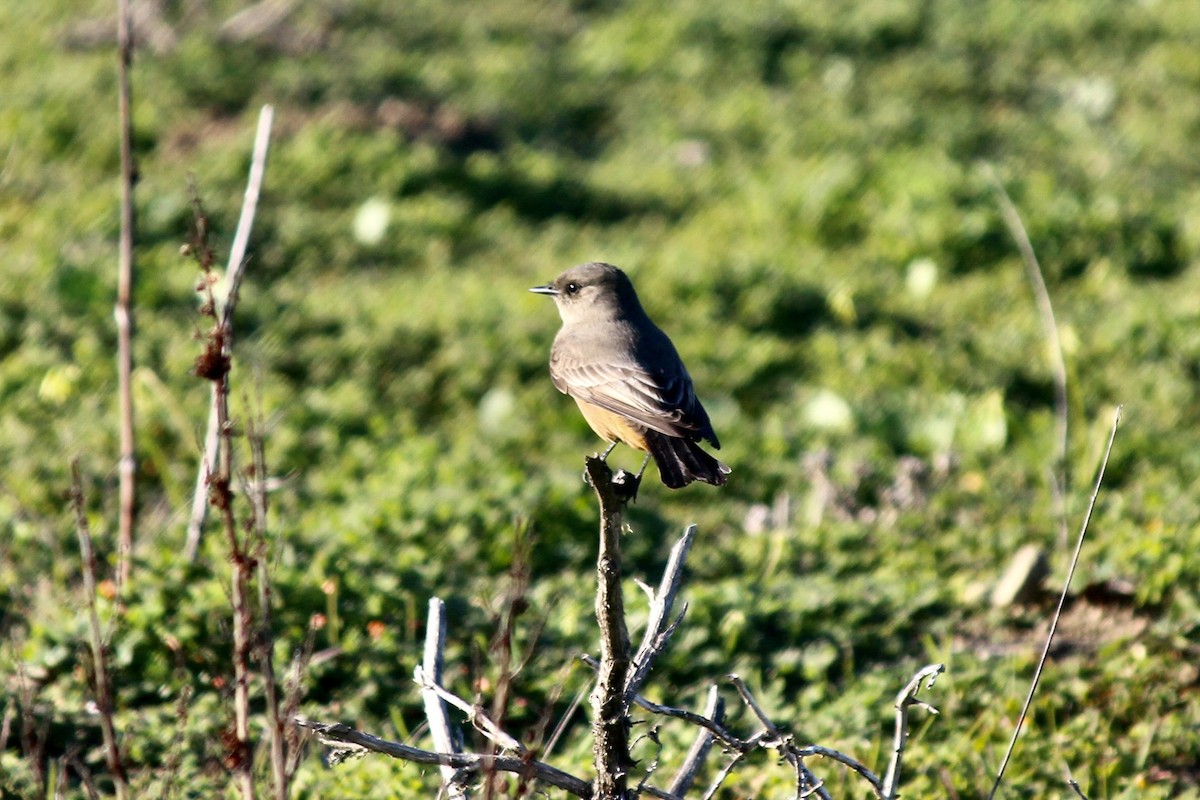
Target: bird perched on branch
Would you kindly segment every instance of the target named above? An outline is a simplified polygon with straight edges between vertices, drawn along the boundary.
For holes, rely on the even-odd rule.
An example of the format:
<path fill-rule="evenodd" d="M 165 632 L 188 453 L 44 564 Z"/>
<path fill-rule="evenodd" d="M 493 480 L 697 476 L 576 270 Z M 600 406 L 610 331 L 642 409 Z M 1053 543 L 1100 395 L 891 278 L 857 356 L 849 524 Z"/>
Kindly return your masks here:
<path fill-rule="evenodd" d="M 656 461 L 663 484 L 675 490 L 698 480 L 717 486 L 724 485 L 731 470 L 700 447 L 702 439 L 718 450 L 720 446 L 707 414 L 694 392 L 692 380 L 670 339 L 647 316 L 627 275 L 613 265 L 595 262 L 572 267 L 547 284 L 529 290 L 553 297 L 563 322 L 551 349 L 550 372 L 554 386 L 574 399 L 593 431 L 611 444 L 600 459 L 606 459 L 618 442 L 648 453 L 637 476 L 639 481 L 651 456 Z"/>

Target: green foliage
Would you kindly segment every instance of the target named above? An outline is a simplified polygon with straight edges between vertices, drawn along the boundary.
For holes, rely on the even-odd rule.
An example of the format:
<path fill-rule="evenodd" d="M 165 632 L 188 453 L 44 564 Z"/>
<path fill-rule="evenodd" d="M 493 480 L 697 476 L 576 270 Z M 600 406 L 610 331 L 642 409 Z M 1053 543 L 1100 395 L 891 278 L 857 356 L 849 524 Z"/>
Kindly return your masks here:
<path fill-rule="evenodd" d="M 698 522 L 685 621 L 647 691 L 658 700 L 697 706 L 709 682 L 738 670 L 799 737 L 848 751 L 881 771 L 890 753 L 890 699 L 924 661 L 949 666 L 929 698 L 942 716 L 915 722 L 903 788 L 909 796 L 980 795 L 990 786 L 1032 672 L 1050 599 L 1000 612 L 980 600 L 1020 544 L 1047 547 L 1057 577 L 1066 561 L 1047 472 L 1053 462 L 1054 394 L 1045 340 L 1020 261 L 982 166 L 992 164 L 1021 211 L 1053 297 L 1070 380 L 1068 528 L 1076 527 L 1117 403 L 1126 413 L 1076 584 L 1077 596 L 1007 781 L 1028 796 L 1060 794 L 1069 768 L 1090 798 L 1197 796 L 1200 537 L 1197 533 L 1200 207 L 1197 148 L 1200 20 L 1187 0 L 958 4 L 939 0 L 744 4 L 359 2 L 298 7 L 277 26 L 241 39 L 220 28 L 243 4 L 222 2 L 158 5 L 176 44 L 139 51 L 134 70 L 139 229 L 135 357 L 141 510 L 133 578 L 112 638 L 119 730 L 140 791 L 158 791 L 168 755 L 179 754 L 179 784 L 198 797 L 226 792 L 220 734 L 231 720 L 226 546 L 212 529 L 196 565 L 180 558 L 209 388 L 188 374 L 198 350 L 194 264 L 178 255 L 190 225 L 189 173 L 208 207 L 219 253 L 233 235 L 258 105 L 277 105 L 276 133 L 236 323 L 233 416 L 265 424 L 268 471 L 280 478 L 269 519 L 278 662 L 303 647 L 313 615 L 324 615 L 313 646 L 339 649 L 310 670 L 303 713 L 402 738 L 422 719 L 412 680 L 428 596 L 450 603 L 450 686 L 462 696 L 488 695 L 498 677 L 490 650 L 518 526 L 531 525 L 529 609 L 518 619 L 518 650 L 534 657 L 517 678 L 508 723 L 518 735 L 558 719 L 589 676 L 571 660 L 595 646 L 591 616 L 595 507 L 578 473 L 598 442 L 545 376 L 545 358 L 558 321 L 549 303 L 524 291 L 574 263 L 601 258 L 628 268 L 649 310 L 680 346 L 735 472 L 727 489 L 670 492 L 647 480 L 624 541 L 632 576 L 653 580 L 681 526 Z M 118 221 L 114 54 L 86 37 L 89 16 L 110 21 L 111 3 L 0 4 L 0 236 L 6 244 L 0 284 L 0 677 L 14 715 L 26 680 L 34 721 L 49 727 L 51 766 L 73 745 L 92 770 L 104 772 L 81 647 L 85 632 L 74 531 L 63 499 L 70 457 L 82 458 L 92 529 L 111 572 L 117 500 L 113 303 Z M 298 772 L 297 795 L 399 797 L 433 791 L 434 773 L 375 757 L 327 770 L 311 751 Z M 14 737 L 0 756 L 0 795 L 31 796 L 37 778 Z M 770 795 L 786 778 L 765 759 L 734 777 L 737 794 Z M 590 760 L 579 713 L 553 760 L 585 774 Z M 664 773 L 691 733 L 664 726 Z M 836 795 L 860 796 L 861 783 L 827 768 Z M 184 687 L 194 692 L 184 724 L 174 714 Z M 619 448 L 613 462 L 632 469 L 641 457 Z"/>

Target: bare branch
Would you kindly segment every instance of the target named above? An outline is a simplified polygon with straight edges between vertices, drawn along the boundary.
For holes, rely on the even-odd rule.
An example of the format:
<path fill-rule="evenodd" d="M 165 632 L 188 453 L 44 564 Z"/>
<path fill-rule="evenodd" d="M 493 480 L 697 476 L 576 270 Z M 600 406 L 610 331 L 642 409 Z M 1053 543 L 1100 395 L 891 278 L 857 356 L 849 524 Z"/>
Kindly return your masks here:
<path fill-rule="evenodd" d="M 594 712 L 592 732 L 595 770 L 595 794 L 599 800 L 624 800 L 627 796 L 627 776 L 633 765 L 629 750 L 629 705 L 625 699 L 625 688 L 630 666 L 630 643 L 626 625 L 621 581 L 622 575 L 620 540 L 623 521 L 624 499 L 618 495 L 611 471 L 599 456 L 586 458 L 586 475 L 598 498 L 601 518 L 597 571 L 596 614 L 601 633 L 600 664 L 597 683 L 591 697 Z"/>
<path fill-rule="evenodd" d="M 473 726 L 487 738 L 504 750 L 524 754 L 526 749 L 518 740 L 503 731 L 486 713 L 481 707 L 468 702 L 428 679 L 422 667 L 418 666 L 414 670 L 414 681 L 421 687 L 423 695 L 431 695 L 454 706 L 465 713 Z"/>
<path fill-rule="evenodd" d="M 696 532 L 696 526 L 691 524 L 673 546 L 657 592 L 652 594 L 650 612 L 642 641 L 633 659 L 634 668 L 625 685 L 625 702 L 627 707 L 644 684 L 657 658 L 665 648 L 671 635 L 682 619 L 681 613 L 672 624 L 667 625 L 675 599 L 683 580 L 684 563 Z"/>
<path fill-rule="evenodd" d="M 992 800 L 999 788 L 1031 705 L 1052 645 L 1085 539 L 1087 530 L 1097 499 L 1120 422 L 1123 406 L 1118 406 L 1114 413 L 1110 435 L 1076 542 L 1075 549 L 1071 559 L 1057 606 L 1050 625 L 1045 644 L 1037 665 L 1030 687 L 1008 746 L 994 782 L 988 795 L 988 800 Z"/>
<path fill-rule="evenodd" d="M 806 767 L 792 745 L 790 737 L 783 735 L 754 699 L 744 681 L 737 674 L 729 674 L 728 679 L 733 682 L 744 702 L 749 706 L 771 737 L 776 740 L 775 746 L 783 757 L 796 770 L 798 783 L 798 796 L 816 795 L 824 800 L 831 800 L 830 796 L 823 786 L 823 782 L 818 781 Z"/>
<path fill-rule="evenodd" d="M 184 684 L 177 699 L 175 709 L 176 722 L 174 739 L 168 751 L 162 772 L 162 780 L 160 785 L 159 800 L 167 800 L 173 793 L 179 772 L 186 741 L 187 728 L 189 713 L 189 706 L 192 696 L 192 690 L 190 685 Z"/>
<path fill-rule="evenodd" d="M 36 686 L 27 674 L 23 663 L 18 657 L 13 663 L 17 690 L 14 697 L 10 698 L 0 736 L 7 748 L 7 741 L 12 709 L 11 703 L 15 700 L 19 708 L 20 722 L 18 737 L 20 748 L 29 763 L 35 785 L 43 792 L 47 789 L 46 759 L 45 755 L 48 742 L 49 720 L 45 719 L 39 722 L 34 713 Z"/>
<path fill-rule="evenodd" d="M 794 746 L 797 757 L 820 756 L 837 762 L 857 773 L 870 783 L 877 797 L 881 795 L 881 782 L 877 776 L 854 758 L 835 750 L 817 745 Z"/>
<path fill-rule="evenodd" d="M 548 756 L 553 751 L 581 703 L 586 692 L 584 688 L 576 694 L 546 743 L 543 749 L 543 756 Z"/>
<path fill-rule="evenodd" d="M 689 791 L 700 767 L 713 745 L 714 733 L 703 727 L 698 733 L 684 761 L 677 771 L 670 785 L 670 794 L 682 797 Z M 724 715 L 724 704 L 715 685 L 709 688 L 703 716 L 720 724 Z"/>
<path fill-rule="evenodd" d="M 294 654 L 288 672 L 283 695 L 284 703 L 281 713 L 284 720 L 294 720 L 304 692 L 303 677 L 309 665 L 313 660 L 313 652 L 317 627 L 311 618 L 304 644 Z M 288 749 L 287 774 L 290 782 L 299 767 L 304 741 L 309 735 L 307 731 L 290 725 L 286 730 Z"/>
<path fill-rule="evenodd" d="M 445 605 L 440 598 L 434 597 L 429 600 L 423 663 L 419 673 L 432 685 L 421 690 L 427 720 L 436 751 L 446 753 L 459 753 L 446 712 L 445 705 L 433 687 L 439 687 L 443 679 L 443 653 L 446 630 Z M 466 788 L 455 780 L 456 770 L 447 764 L 440 767 L 443 788 L 451 798 L 466 798 Z"/>
<path fill-rule="evenodd" d="M 738 754 L 725 765 L 715 778 L 704 795 L 702 800 L 711 800 L 724 782 L 732 772 L 738 763 L 746 758 L 747 753 L 743 752 Z"/>
<path fill-rule="evenodd" d="M 231 334 L 232 316 L 236 303 L 246 261 L 246 252 L 264 178 L 273 116 L 273 107 L 265 104 L 260 111 L 251 164 L 240 217 L 232 245 L 226 274 L 227 292 L 223 311 L 217 312 L 215 318 L 226 325 Z M 185 547 L 185 556 L 190 562 L 195 560 L 208 507 L 207 499 L 208 477 L 216 468 L 220 444 L 220 429 L 217 417 L 217 389 L 214 385 L 205 438 L 204 451 L 199 465 Z M 261 475 L 257 480 L 265 481 L 267 476 Z"/>
<path fill-rule="evenodd" d="M 771 736 L 778 736 L 781 734 L 773 722 L 753 697 L 744 681 L 739 675 L 731 673 L 726 676 L 735 686 L 743 700 Z"/>
<path fill-rule="evenodd" d="M 672 800 L 672 796 L 647 784 L 650 779 L 658 769 L 662 751 L 662 742 L 659 736 L 659 726 L 650 726 L 648 730 L 636 738 L 631 744 L 631 750 L 643 740 L 648 740 L 654 744 L 655 748 L 653 756 L 642 771 L 642 777 L 636 786 L 631 790 L 631 794 L 636 797 L 644 793 L 653 796 Z"/>
<path fill-rule="evenodd" d="M 386 740 L 361 732 L 341 723 L 327 724 L 296 718 L 296 724 L 312 731 L 325 743 L 343 743 L 404 760 L 433 765 L 447 765 L 468 774 L 481 775 L 491 771 L 509 772 L 529 776 L 581 798 L 588 800 L 593 796 L 592 787 L 589 783 L 557 768 L 537 760 L 514 757 L 493 756 L 470 753 L 437 753 Z"/>
<path fill-rule="evenodd" d="M 946 670 L 942 664 L 930 664 L 918 671 L 909 682 L 898 694 L 895 701 L 896 713 L 893 746 L 893 755 L 883 784 L 882 793 L 883 800 L 896 800 L 903 753 L 907 737 L 907 722 L 908 708 L 912 705 L 917 705 L 934 714 L 938 713 L 935 708 L 918 700 L 917 695 L 923 683 L 928 690 L 932 688 L 937 676 Z"/>
<path fill-rule="evenodd" d="M 838 751 L 816 745 L 799 746 L 790 741 L 790 737 L 782 735 L 775 726 L 744 739 L 733 733 L 717 719 L 683 709 L 657 704 L 638 694 L 634 699 L 634 703 L 650 713 L 682 720 L 708 731 L 728 749 L 744 757 L 758 748 L 777 749 L 784 748 L 794 758 L 817 756 L 836 761 L 856 772 L 870 783 L 877 796 L 881 796 L 881 781 L 876 775 L 855 759 Z M 580 659 L 594 668 L 598 668 L 598 662 L 590 655 L 583 655 Z"/>

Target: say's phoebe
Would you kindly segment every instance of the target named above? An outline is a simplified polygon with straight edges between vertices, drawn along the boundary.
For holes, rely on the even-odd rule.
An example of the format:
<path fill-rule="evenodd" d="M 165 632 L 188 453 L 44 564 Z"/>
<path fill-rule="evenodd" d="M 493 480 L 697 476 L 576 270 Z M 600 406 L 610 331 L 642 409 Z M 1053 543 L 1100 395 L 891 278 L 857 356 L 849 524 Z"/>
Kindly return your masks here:
<path fill-rule="evenodd" d="M 555 388 L 574 398 L 591 429 L 611 444 L 601 457 L 605 459 L 619 441 L 653 456 L 665 485 L 675 490 L 698 480 L 715 485 L 725 485 L 730 469 L 703 450 L 696 442 L 706 440 L 719 450 L 719 442 L 704 408 L 694 394 L 692 381 L 671 341 L 647 316 L 628 277 L 620 269 L 605 263 L 589 263 L 568 269 L 549 284 L 531 288 L 532 292 L 553 296 L 563 322 L 551 349 L 550 372 Z"/>

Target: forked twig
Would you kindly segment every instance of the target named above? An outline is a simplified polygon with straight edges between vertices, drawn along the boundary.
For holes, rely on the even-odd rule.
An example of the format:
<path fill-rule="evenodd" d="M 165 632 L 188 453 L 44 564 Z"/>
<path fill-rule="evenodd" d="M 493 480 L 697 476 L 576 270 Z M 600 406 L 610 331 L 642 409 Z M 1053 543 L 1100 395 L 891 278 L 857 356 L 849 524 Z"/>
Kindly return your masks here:
<path fill-rule="evenodd" d="M 994 782 L 988 795 L 988 800 L 992 800 L 998 790 L 1014 750 L 1040 680 L 1065 605 L 1071 582 L 1077 566 L 1089 523 L 1095 506 L 1119 425 L 1123 406 L 1118 406 L 1114 414 L 1111 431 L 1079 533 L 1057 606 L 1051 622 L 1044 647 L 1037 664 L 1031 684 L 1016 725 Z"/>
<path fill-rule="evenodd" d="M 917 699 L 917 695 L 923 684 L 927 690 L 932 688 L 938 675 L 945 671 L 943 664 L 930 664 L 918 671 L 904 688 L 898 693 L 895 703 L 896 712 L 893 745 L 893 754 L 882 788 L 882 797 L 886 800 L 896 800 L 902 759 L 907 737 L 908 708 L 913 705 L 923 708 L 930 713 L 937 714 L 937 709 Z"/>

